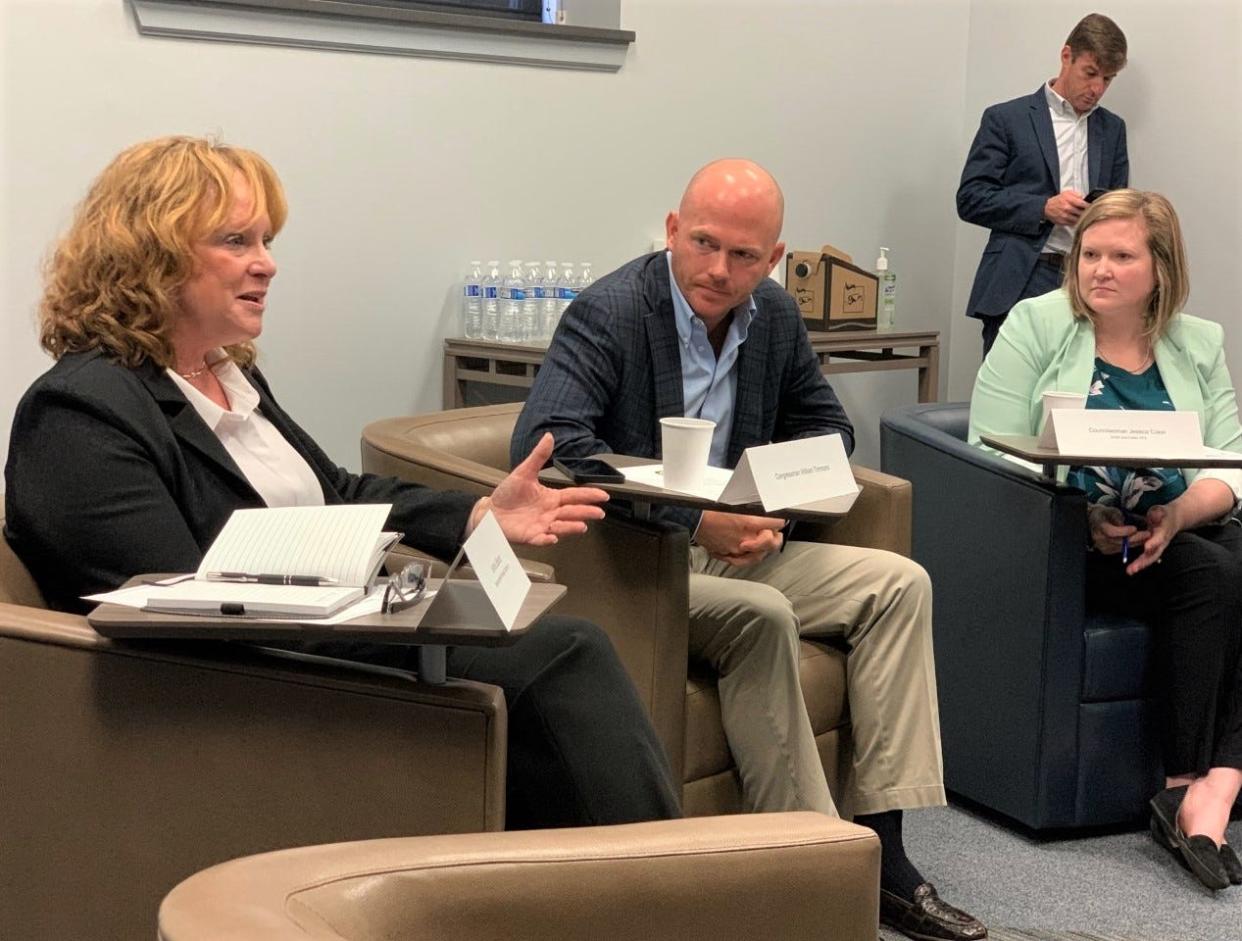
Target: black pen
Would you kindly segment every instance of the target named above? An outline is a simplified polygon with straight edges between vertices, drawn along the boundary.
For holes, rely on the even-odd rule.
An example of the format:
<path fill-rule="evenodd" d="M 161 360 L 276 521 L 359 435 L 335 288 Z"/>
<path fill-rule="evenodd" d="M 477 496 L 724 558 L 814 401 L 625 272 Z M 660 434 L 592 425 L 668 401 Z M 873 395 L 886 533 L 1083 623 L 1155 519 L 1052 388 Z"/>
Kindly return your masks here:
<path fill-rule="evenodd" d="M 281 585 L 311 587 L 319 587 L 336 585 L 338 580 L 326 577 L 265 574 L 253 574 L 237 572 L 208 572 L 205 579 L 212 581 L 255 583 L 269 585 Z"/>

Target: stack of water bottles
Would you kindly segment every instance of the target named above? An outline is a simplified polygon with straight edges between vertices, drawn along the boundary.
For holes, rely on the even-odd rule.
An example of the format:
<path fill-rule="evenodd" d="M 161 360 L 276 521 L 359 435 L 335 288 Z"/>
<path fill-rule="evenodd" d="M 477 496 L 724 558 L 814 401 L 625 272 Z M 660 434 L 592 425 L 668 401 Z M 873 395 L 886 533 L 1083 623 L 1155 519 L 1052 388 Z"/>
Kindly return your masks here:
<path fill-rule="evenodd" d="M 550 340 L 565 310 L 581 291 L 592 283 L 591 262 L 581 262 L 577 274 L 572 263 L 509 261 L 502 271 L 499 261 L 493 260 L 484 265 L 478 261 L 471 261 L 464 281 L 461 314 L 461 329 L 464 337 L 520 344 L 538 344 Z"/>

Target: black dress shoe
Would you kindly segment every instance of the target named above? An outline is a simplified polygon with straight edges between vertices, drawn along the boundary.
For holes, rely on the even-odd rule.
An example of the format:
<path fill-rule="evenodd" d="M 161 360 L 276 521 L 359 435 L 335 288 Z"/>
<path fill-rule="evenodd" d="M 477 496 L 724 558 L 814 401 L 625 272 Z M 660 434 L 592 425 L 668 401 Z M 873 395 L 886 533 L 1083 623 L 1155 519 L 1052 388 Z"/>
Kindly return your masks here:
<path fill-rule="evenodd" d="M 1151 799 L 1151 832 L 1156 842 L 1165 848 L 1206 887 L 1213 890 L 1223 889 L 1231 885 L 1218 846 L 1211 838 L 1204 835 L 1185 836 L 1177 822 L 1178 811 L 1185 796 L 1186 786 L 1164 789 Z"/>
<path fill-rule="evenodd" d="M 915 888 L 913 900 L 906 900 L 884 889 L 880 891 L 880 922 L 918 941 L 977 941 L 987 937 L 987 928 L 971 915 L 941 900 L 932 884 L 924 883 Z"/>
<path fill-rule="evenodd" d="M 1220 860 L 1231 884 L 1236 885 L 1242 885 L 1242 860 L 1230 844 L 1226 843 L 1220 846 Z"/>

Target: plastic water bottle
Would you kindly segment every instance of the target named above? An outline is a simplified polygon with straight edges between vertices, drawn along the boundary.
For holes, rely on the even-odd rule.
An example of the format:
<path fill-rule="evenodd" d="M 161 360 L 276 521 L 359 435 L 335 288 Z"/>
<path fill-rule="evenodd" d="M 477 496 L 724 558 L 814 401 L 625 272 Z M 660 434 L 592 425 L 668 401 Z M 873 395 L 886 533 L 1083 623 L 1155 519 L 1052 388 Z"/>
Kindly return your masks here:
<path fill-rule="evenodd" d="M 565 13 L 562 0 L 542 0 L 541 7 L 541 18 L 543 23 L 550 24 L 565 24 Z"/>
<path fill-rule="evenodd" d="M 538 262 L 529 262 L 526 269 L 526 296 L 522 312 L 521 335 L 522 342 L 534 343 L 544 339 L 542 328 L 542 308 L 546 290 L 543 272 Z"/>
<path fill-rule="evenodd" d="M 464 337 L 476 339 L 483 337 L 482 266 L 480 261 L 471 261 L 469 270 L 464 282 L 461 316 L 461 329 Z"/>
<path fill-rule="evenodd" d="M 897 276 L 889 267 L 889 260 L 887 256 L 888 247 L 880 247 L 880 256 L 877 260 L 876 266 L 879 277 L 879 300 L 877 316 L 877 326 L 882 329 L 890 329 L 894 326 L 897 280 Z"/>
<path fill-rule="evenodd" d="M 562 270 L 557 280 L 556 287 L 558 306 L 556 320 L 558 324 L 566 309 L 577 296 L 577 281 L 575 277 L 572 263 L 565 262 L 562 266 Z"/>
<path fill-rule="evenodd" d="M 558 269 L 555 261 L 545 261 L 543 274 L 544 292 L 542 303 L 540 331 L 543 338 L 551 339 L 559 318 L 558 316 L 560 308 L 557 293 Z"/>
<path fill-rule="evenodd" d="M 577 280 L 575 296 L 588 288 L 593 282 L 593 278 L 591 272 L 591 262 L 580 262 L 581 273 Z"/>
<path fill-rule="evenodd" d="M 501 280 L 498 260 L 492 260 L 487 263 L 488 271 L 482 283 L 482 338 L 496 341 L 499 337 L 499 295 Z"/>
<path fill-rule="evenodd" d="M 502 283 L 500 293 L 499 328 L 499 338 L 500 342 L 515 343 L 520 341 L 520 333 L 525 297 L 525 284 L 520 260 L 510 260 L 509 265 L 509 272 Z"/>

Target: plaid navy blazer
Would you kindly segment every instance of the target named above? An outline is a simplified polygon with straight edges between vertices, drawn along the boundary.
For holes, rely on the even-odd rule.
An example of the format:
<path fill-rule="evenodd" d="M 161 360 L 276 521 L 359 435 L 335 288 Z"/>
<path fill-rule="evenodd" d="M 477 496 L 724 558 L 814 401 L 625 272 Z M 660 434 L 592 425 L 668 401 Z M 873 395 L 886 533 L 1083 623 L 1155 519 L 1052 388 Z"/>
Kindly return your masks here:
<path fill-rule="evenodd" d="M 553 432 L 557 456 L 585 456 L 606 452 L 653 458 L 660 457 L 659 418 L 684 415 L 683 377 L 668 268 L 664 251 L 638 258 L 596 281 L 567 308 L 516 425 L 511 443 L 511 458 L 515 464 L 526 456 L 545 431 Z M 852 424 L 821 372 L 794 299 L 775 282 L 765 278 L 752 294 L 757 310 L 736 361 L 737 387 L 726 463 L 732 468 L 747 447 L 840 432 L 848 454 L 854 445 Z M 659 515 L 695 528 L 698 511 L 665 507 Z"/>

